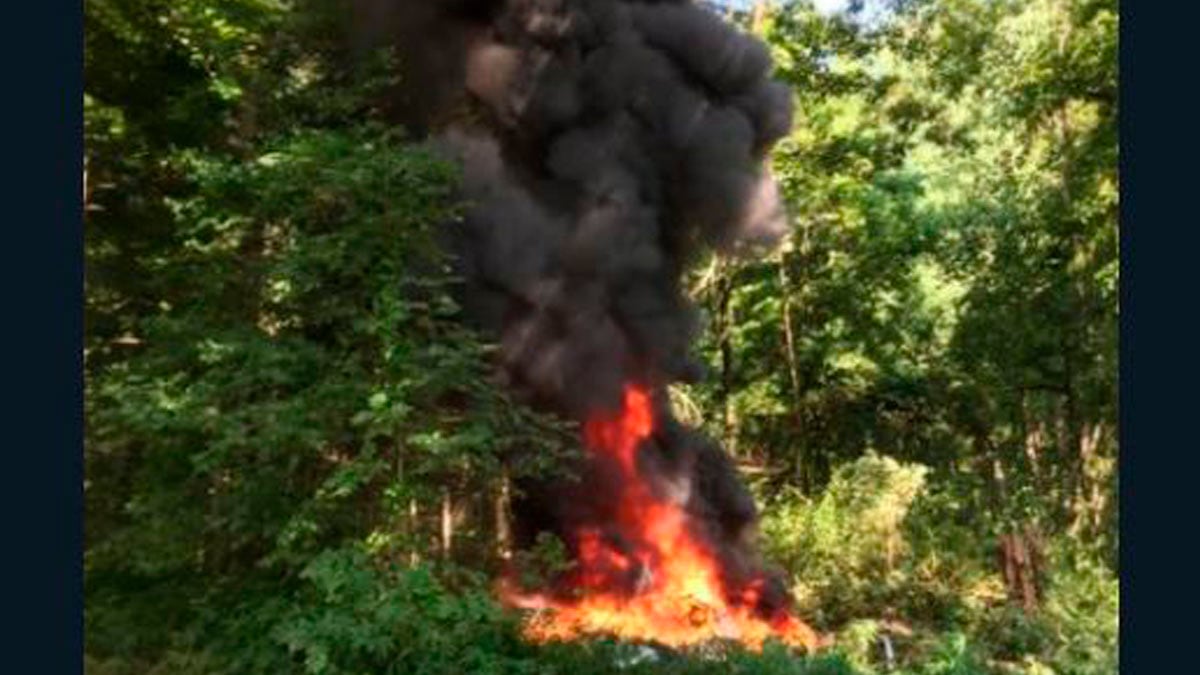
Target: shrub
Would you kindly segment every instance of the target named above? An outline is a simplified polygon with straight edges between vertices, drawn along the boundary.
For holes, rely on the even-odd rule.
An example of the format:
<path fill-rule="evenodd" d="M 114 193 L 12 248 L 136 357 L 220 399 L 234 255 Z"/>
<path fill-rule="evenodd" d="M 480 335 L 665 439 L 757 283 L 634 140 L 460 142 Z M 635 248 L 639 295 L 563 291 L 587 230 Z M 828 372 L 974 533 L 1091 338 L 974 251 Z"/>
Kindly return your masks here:
<path fill-rule="evenodd" d="M 825 492 L 815 501 L 793 493 L 769 506 L 761 523 L 769 556 L 792 572 L 804 616 L 826 625 L 838 625 L 856 617 L 866 616 L 886 605 L 905 577 L 904 563 L 908 549 L 902 525 L 913 503 L 925 490 L 926 467 L 902 463 L 870 453 L 836 470 Z"/>
<path fill-rule="evenodd" d="M 768 554 L 791 572 L 801 615 L 836 633 L 836 650 L 857 672 L 883 672 L 887 665 L 881 646 L 885 634 L 895 652 L 895 665 L 916 673 L 962 673 L 997 672 L 1093 674 L 1117 671 L 1118 583 L 1115 573 L 1091 550 L 1062 535 L 1049 537 L 1045 595 L 1039 610 L 1031 614 L 1009 603 L 1004 585 L 990 558 L 993 547 L 989 524 L 971 513 L 960 493 L 971 489 L 947 480 L 927 489 L 925 468 L 869 454 L 837 469 L 827 489 L 814 500 L 792 493 L 768 504 L 762 522 Z M 891 621 L 904 625 L 904 631 L 890 630 Z"/>
<path fill-rule="evenodd" d="M 315 558 L 302 575 L 306 582 L 290 616 L 281 621 L 270 634 L 312 673 L 501 673 L 529 671 L 531 649 L 520 642 L 511 620 L 485 593 L 477 589 L 452 594 L 424 567 L 378 570 L 364 553 L 350 549 L 331 551 Z"/>
<path fill-rule="evenodd" d="M 1114 673 L 1118 671 L 1119 649 L 1119 580 L 1113 571 L 1101 563 L 1084 556 L 1074 556 L 1063 551 L 1055 551 L 1056 560 L 1043 610 L 1050 635 L 1050 662 L 1058 673 L 1071 674 Z"/>

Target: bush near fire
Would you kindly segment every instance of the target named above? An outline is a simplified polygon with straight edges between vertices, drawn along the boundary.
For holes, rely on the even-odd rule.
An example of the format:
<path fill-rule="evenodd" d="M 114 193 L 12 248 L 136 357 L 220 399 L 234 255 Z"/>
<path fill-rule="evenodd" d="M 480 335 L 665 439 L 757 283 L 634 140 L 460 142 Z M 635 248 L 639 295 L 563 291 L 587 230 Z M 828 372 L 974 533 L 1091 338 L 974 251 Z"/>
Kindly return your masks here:
<path fill-rule="evenodd" d="M 96 673 L 611 673 L 1107 673 L 1117 671 L 1117 3 L 1091 0 L 933 0 L 853 3 L 590 0 L 294 0 L 96 0 L 85 5 L 86 482 L 86 670 Z"/>

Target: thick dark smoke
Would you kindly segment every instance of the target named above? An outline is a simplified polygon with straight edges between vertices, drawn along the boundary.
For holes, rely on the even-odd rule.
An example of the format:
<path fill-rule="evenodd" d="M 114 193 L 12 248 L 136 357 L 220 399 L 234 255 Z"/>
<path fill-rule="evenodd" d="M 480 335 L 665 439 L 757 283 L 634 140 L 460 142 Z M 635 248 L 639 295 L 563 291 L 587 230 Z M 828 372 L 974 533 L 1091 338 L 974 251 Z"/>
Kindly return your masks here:
<path fill-rule="evenodd" d="M 695 525 L 724 557 L 731 584 L 741 584 L 757 571 L 746 533 L 756 518 L 755 505 L 720 447 L 674 421 L 664 394 L 668 383 L 696 379 L 702 370 L 688 353 L 699 323 L 679 284 L 683 270 L 707 246 L 726 252 L 769 245 L 784 232 L 785 220 L 773 180 L 764 168 L 764 153 L 791 125 L 790 91 L 769 78 L 770 58 L 764 44 L 730 26 L 708 10 L 684 1 L 564 0 L 364 0 L 358 10 L 365 38 L 398 46 L 406 74 L 394 111 L 462 164 L 469 209 L 464 222 L 453 226 L 451 244 L 460 259 L 468 313 L 502 341 L 502 370 L 510 386 L 536 404 L 578 420 L 618 408 L 624 384 L 634 381 L 656 392 L 659 429 L 640 454 L 640 468 L 661 478 L 661 490 L 676 490 L 695 517 Z M 586 466 L 585 484 L 525 486 L 526 498 L 515 506 L 519 535 L 547 529 L 569 538 L 582 525 L 602 526 L 610 517 L 617 488 L 603 466 Z"/>

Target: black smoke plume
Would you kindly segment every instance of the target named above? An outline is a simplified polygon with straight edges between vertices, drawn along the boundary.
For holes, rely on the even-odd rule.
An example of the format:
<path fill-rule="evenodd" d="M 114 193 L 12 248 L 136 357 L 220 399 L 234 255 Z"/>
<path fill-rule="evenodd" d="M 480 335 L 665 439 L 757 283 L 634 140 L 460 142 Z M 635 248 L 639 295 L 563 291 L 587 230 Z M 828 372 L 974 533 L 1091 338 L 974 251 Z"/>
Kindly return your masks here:
<path fill-rule="evenodd" d="M 357 15 L 366 41 L 398 47 L 405 74 L 392 111 L 462 163 L 464 195 L 470 206 L 464 222 L 452 226 L 451 243 L 465 279 L 464 303 L 471 317 L 501 340 L 502 371 L 508 385 L 538 406 L 580 421 L 619 408 L 623 385 L 634 381 L 656 394 L 657 430 L 639 452 L 639 471 L 661 478 L 655 483 L 684 501 L 697 531 L 721 556 L 730 589 L 761 575 L 748 534 L 756 518 L 755 506 L 728 458 L 717 445 L 674 421 L 665 393 L 668 383 L 697 379 L 702 370 L 688 353 L 699 322 L 680 285 L 684 268 L 708 247 L 725 253 L 772 244 L 784 231 L 785 219 L 773 180 L 765 168 L 765 153 L 791 126 L 790 90 L 769 78 L 771 61 L 764 45 L 703 8 L 686 1 L 578 0 L 362 0 Z M 583 467 L 584 483 L 526 485 L 514 508 L 519 542 L 542 530 L 557 533 L 568 543 L 581 526 L 605 527 L 618 492 L 610 472 L 600 465 Z M 778 607 L 782 595 L 777 587 L 763 602 Z"/>

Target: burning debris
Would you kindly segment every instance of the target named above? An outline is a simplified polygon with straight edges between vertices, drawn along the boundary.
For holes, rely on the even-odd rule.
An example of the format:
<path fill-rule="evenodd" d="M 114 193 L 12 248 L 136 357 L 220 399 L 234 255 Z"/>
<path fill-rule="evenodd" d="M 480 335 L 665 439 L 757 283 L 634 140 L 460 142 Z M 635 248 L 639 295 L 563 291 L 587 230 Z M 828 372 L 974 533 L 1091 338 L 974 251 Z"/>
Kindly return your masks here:
<path fill-rule="evenodd" d="M 697 379 L 702 369 L 688 354 L 698 321 L 679 284 L 682 271 L 705 247 L 727 252 L 770 245 L 783 233 L 786 221 L 774 181 L 764 167 L 765 152 L 791 126 L 790 92 L 769 78 L 770 60 L 765 45 L 690 2 L 605 0 L 412 0 L 389 4 L 378 1 L 361 5 L 372 28 L 395 32 L 409 70 L 399 110 L 419 127 L 436 128 L 435 143 L 461 163 L 469 211 L 450 235 L 465 280 L 464 301 L 469 315 L 501 339 L 502 370 L 509 386 L 535 404 L 581 422 L 586 450 L 579 483 L 524 485 L 514 507 L 516 544 L 527 545 L 543 531 L 564 541 L 576 562 L 572 570 L 534 593 L 503 584 L 508 603 L 542 610 L 528 624 L 529 637 L 545 640 L 600 633 L 682 647 L 724 637 L 754 646 L 771 637 L 812 649 L 817 636 L 790 613 L 788 591 L 777 577 L 764 571 L 751 543 L 757 509 L 729 460 L 716 444 L 676 422 L 665 394 L 669 383 Z"/>
<path fill-rule="evenodd" d="M 735 640 L 758 648 L 770 636 L 799 647 L 815 648 L 818 636 L 788 613 L 781 597 L 769 598 L 764 594 L 769 578 L 746 571 L 733 578 L 710 538 L 702 537 L 698 515 L 689 509 L 691 485 L 687 472 L 676 478 L 678 485 L 669 485 L 670 478 L 656 483 L 657 473 L 643 468 L 641 452 L 655 430 L 650 395 L 636 384 L 626 387 L 622 409 L 616 417 L 594 417 L 585 424 L 585 437 L 594 468 L 613 472 L 618 476 L 605 517 L 567 532 L 575 546 L 576 567 L 559 582 L 571 595 L 528 594 L 505 586 L 501 595 L 514 606 L 550 610 L 532 619 L 527 634 L 540 640 L 567 639 L 585 634 L 607 634 L 635 640 L 651 640 L 671 646 L 691 646 L 719 639 Z"/>

